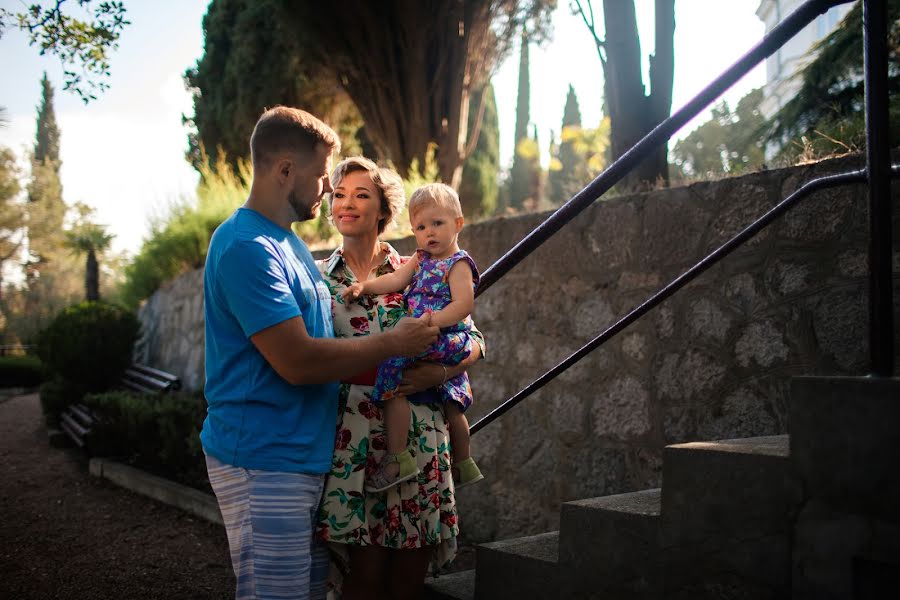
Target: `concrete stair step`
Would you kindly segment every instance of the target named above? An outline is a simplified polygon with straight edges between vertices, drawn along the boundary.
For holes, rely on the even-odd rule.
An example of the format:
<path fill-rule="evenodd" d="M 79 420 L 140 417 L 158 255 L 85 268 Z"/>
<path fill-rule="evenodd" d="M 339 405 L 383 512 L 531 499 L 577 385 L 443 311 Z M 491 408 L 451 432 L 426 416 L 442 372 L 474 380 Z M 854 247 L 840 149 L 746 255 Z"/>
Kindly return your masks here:
<path fill-rule="evenodd" d="M 560 597 L 560 579 L 558 569 L 559 531 L 495 542 L 477 546 L 476 552 L 475 599 L 509 598 L 526 599 L 540 599 Z"/>
<path fill-rule="evenodd" d="M 568 597 L 589 597 L 594 594 L 604 598 L 658 598 L 662 583 L 660 575 L 659 544 L 661 501 L 662 491 L 657 488 L 635 492 L 568 502 L 562 505 L 559 550 L 559 560 Z"/>
<path fill-rule="evenodd" d="M 664 449 L 660 539 L 666 597 L 715 597 L 716 590 L 741 589 L 741 593 L 790 596 L 791 533 L 793 517 L 798 513 L 803 490 L 791 467 L 788 435 L 671 445 Z"/>
<path fill-rule="evenodd" d="M 426 578 L 424 600 L 471 600 L 474 598 L 475 582 L 475 569 L 442 575 L 438 577 L 430 577 Z"/>

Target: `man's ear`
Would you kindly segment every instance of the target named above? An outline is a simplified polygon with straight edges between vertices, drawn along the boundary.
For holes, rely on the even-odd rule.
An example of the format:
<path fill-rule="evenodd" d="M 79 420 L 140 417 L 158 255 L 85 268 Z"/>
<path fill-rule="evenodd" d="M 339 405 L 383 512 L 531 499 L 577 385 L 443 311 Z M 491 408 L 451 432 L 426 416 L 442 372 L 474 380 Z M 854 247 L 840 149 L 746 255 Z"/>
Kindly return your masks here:
<path fill-rule="evenodd" d="M 278 179 L 279 183 L 284 184 L 291 178 L 294 173 L 296 167 L 292 160 L 288 158 L 280 158 L 277 162 L 274 171 Z"/>

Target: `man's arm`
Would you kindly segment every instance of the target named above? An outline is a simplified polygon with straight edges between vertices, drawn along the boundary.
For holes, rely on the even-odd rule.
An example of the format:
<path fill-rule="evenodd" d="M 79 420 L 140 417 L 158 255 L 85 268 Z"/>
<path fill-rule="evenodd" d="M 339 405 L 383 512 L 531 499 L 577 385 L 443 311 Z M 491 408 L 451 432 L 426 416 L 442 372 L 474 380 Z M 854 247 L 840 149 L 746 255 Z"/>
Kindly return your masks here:
<path fill-rule="evenodd" d="M 427 349 L 437 338 L 438 328 L 430 325 L 430 314 L 419 318 L 402 318 L 394 328 L 384 333 L 354 338 L 314 338 L 309 336 L 301 317 L 294 317 L 265 329 L 251 336 L 250 340 L 279 375 L 292 385 L 325 383 L 340 380 L 374 368 L 385 359 L 396 355 L 415 356 Z"/>

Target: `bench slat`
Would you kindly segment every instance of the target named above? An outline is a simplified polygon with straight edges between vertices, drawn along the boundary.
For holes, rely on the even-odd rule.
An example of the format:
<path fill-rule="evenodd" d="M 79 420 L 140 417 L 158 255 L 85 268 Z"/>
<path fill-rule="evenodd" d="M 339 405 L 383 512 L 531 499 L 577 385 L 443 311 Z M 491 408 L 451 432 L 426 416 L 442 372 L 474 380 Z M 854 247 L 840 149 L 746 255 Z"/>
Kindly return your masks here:
<path fill-rule="evenodd" d="M 135 363 L 130 366 L 133 369 L 141 372 L 152 377 L 166 381 L 177 387 L 174 388 L 179 390 L 181 383 L 180 378 L 173 374 L 169 373 L 139 363 Z"/>
<path fill-rule="evenodd" d="M 154 390 L 163 391 L 170 389 L 172 382 L 149 376 L 133 369 L 127 369 L 123 378 L 127 380 L 137 380 L 138 383 Z"/>

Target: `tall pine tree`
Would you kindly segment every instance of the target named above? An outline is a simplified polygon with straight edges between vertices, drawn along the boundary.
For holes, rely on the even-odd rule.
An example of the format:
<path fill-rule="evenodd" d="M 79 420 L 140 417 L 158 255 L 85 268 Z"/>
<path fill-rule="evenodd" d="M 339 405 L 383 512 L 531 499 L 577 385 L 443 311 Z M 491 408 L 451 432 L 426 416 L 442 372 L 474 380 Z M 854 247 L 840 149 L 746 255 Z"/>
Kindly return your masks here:
<path fill-rule="evenodd" d="M 38 108 L 37 130 L 33 157 L 35 162 L 42 163 L 50 163 L 54 166 L 57 173 L 59 172 L 60 160 L 59 154 L 60 144 L 60 133 L 58 127 L 53 104 L 54 96 L 54 90 L 45 71 L 41 80 L 42 94 L 41 104 Z"/>
<path fill-rule="evenodd" d="M 524 30 L 521 38 L 515 137 L 514 155 L 509 182 L 509 207 L 515 210 L 521 210 L 528 206 L 536 206 L 539 200 L 539 191 L 538 186 L 540 177 L 539 150 L 534 140 L 528 137 L 530 114 L 529 38 Z"/>
<path fill-rule="evenodd" d="M 62 196 L 62 187 L 59 174 L 61 165 L 60 154 L 60 133 L 57 123 L 53 104 L 54 90 L 45 73 L 41 82 L 42 88 L 41 103 L 38 108 L 36 134 L 32 160 L 32 175 L 28 187 L 28 241 L 29 255 L 26 261 L 26 274 L 29 281 L 35 279 L 41 270 L 62 247 L 64 239 L 62 229 L 66 208 Z"/>
<path fill-rule="evenodd" d="M 493 86 L 489 83 L 483 90 L 484 112 L 477 143 L 472 153 L 464 164 L 459 193 L 464 214 L 468 218 L 491 215 L 497 209 L 499 160 L 499 123 Z M 477 117 L 476 111 L 469 111 L 469 128 L 474 127 L 474 122 Z"/>

